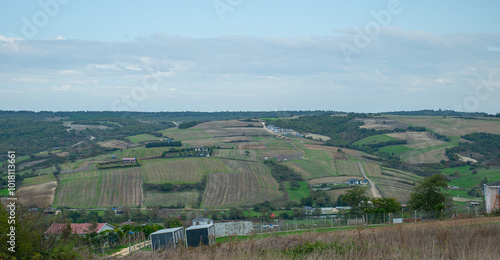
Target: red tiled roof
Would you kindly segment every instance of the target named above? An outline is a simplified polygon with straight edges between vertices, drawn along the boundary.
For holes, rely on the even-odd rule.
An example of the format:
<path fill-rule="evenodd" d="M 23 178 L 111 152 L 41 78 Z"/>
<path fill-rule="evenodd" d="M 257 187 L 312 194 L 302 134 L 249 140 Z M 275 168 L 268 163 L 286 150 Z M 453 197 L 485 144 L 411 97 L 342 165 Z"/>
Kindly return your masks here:
<path fill-rule="evenodd" d="M 85 234 L 92 233 L 88 231 L 90 231 L 92 224 L 90 223 L 72 223 L 70 224 L 72 231 L 73 234 Z M 48 229 L 45 233 L 48 234 L 61 234 L 67 224 L 65 223 L 53 223 Z M 96 233 L 97 231 L 97 233 L 107 224 L 105 223 L 97 223 Z"/>

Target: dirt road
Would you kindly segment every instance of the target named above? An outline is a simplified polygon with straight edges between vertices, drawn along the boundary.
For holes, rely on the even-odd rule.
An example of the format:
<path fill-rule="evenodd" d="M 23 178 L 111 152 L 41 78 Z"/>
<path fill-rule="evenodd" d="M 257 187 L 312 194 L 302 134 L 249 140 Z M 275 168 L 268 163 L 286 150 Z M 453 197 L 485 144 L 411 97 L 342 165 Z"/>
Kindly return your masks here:
<path fill-rule="evenodd" d="M 371 189 L 371 191 L 372 195 L 376 198 L 382 198 L 382 197 L 380 193 L 376 187 L 375 183 L 374 183 L 369 179 L 367 177 L 364 170 L 363 166 L 361 162 L 357 162 L 360 170 L 364 178 L 369 182 Z"/>
<path fill-rule="evenodd" d="M 144 242 L 144 241 L 131 246 L 129 252 L 129 248 L 128 247 L 121 250 L 111 255 L 111 256 L 118 257 L 128 256 L 131 250 L 132 253 L 139 250 L 144 247 L 149 246 L 149 241 Z"/>

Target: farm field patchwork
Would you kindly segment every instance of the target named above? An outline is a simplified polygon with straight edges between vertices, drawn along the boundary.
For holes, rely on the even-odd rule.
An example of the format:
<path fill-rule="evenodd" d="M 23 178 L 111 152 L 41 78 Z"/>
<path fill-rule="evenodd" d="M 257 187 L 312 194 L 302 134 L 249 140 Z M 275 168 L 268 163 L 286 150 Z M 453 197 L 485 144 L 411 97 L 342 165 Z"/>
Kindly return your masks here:
<path fill-rule="evenodd" d="M 121 151 L 119 151 L 113 154 L 114 155 L 119 159 L 124 158 L 143 158 L 150 157 L 161 156 L 163 152 L 169 149 L 171 147 L 158 147 L 152 148 L 139 147 L 131 149 L 132 148 Z"/>
<path fill-rule="evenodd" d="M 147 134 L 139 134 L 141 135 L 130 136 L 126 137 L 127 139 L 133 143 L 138 143 L 148 141 L 156 140 L 160 140 L 162 138 Z"/>
<path fill-rule="evenodd" d="M 54 204 L 57 207 L 63 207 L 65 206 L 79 208 L 109 207 L 130 206 L 137 206 L 142 204 L 142 192 L 143 174 L 138 168 L 99 170 L 65 174 L 60 174 L 60 182 L 56 194 L 56 198 Z"/>
<path fill-rule="evenodd" d="M 208 139 L 212 138 L 201 129 L 169 129 L 167 130 L 159 131 L 164 134 L 162 135 L 165 137 L 172 138 L 178 141 L 198 140 L 199 139 Z"/>
<path fill-rule="evenodd" d="M 336 176 L 334 177 L 324 177 L 320 178 L 312 179 L 308 181 L 309 185 L 314 185 L 326 183 L 343 182 L 344 182 L 350 179 L 355 178 L 360 179 L 364 179 L 359 177 L 361 176 Z"/>
<path fill-rule="evenodd" d="M 286 165 L 292 168 L 298 173 L 305 179 L 311 179 L 323 177 L 328 176 L 336 175 L 335 166 L 334 161 L 318 161 L 312 160 L 305 159 L 301 160 L 293 161 L 288 161 L 284 163 Z"/>
<path fill-rule="evenodd" d="M 202 180 L 203 176 L 211 172 L 230 172 L 230 168 L 218 158 L 183 158 L 161 159 L 147 160 L 142 162 L 142 166 L 138 167 L 144 176 L 144 183 L 154 183 L 158 184 L 165 183 L 171 183 L 175 184 L 184 183 L 196 183 Z"/>
<path fill-rule="evenodd" d="M 395 198 L 398 202 L 403 203 L 407 203 L 410 198 L 410 194 L 414 191 L 411 189 L 403 188 L 399 187 L 383 185 L 377 185 L 377 187 L 382 195 L 386 198 Z"/>
<path fill-rule="evenodd" d="M 22 181 L 22 184 L 25 185 L 31 185 L 40 184 L 53 181 L 56 181 L 56 179 L 54 175 L 52 174 L 45 174 L 47 175 L 42 175 L 30 178 L 27 178 Z"/>
<path fill-rule="evenodd" d="M 224 162 L 233 172 L 214 172 L 209 174 L 207 186 L 202 203 L 203 207 L 225 207 L 232 206 L 251 205 L 262 202 L 267 200 L 271 201 L 279 198 L 284 195 L 278 190 L 279 186 L 275 179 L 271 176 L 270 169 L 262 163 L 250 162 L 234 160 L 229 160 L 223 159 Z"/>
<path fill-rule="evenodd" d="M 453 136 L 457 137 L 474 132 L 483 132 L 496 134 L 500 134 L 500 120 L 496 119 L 488 120 L 479 120 L 458 118 L 448 117 L 444 118 L 439 116 L 397 116 L 389 115 L 388 117 L 392 118 L 395 120 L 409 125 L 425 127 L 435 132 L 449 136 Z"/>

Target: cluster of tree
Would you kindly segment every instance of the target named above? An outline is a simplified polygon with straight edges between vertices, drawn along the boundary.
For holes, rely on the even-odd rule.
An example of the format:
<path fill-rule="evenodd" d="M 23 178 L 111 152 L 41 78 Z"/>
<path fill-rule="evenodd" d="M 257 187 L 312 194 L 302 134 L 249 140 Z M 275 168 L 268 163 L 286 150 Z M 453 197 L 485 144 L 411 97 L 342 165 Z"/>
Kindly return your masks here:
<path fill-rule="evenodd" d="M 196 126 L 197 125 L 203 122 L 204 121 L 200 121 L 196 120 L 196 121 L 183 122 L 178 125 L 178 128 L 181 129 L 185 129 Z"/>
<path fill-rule="evenodd" d="M 425 127 L 417 126 L 408 126 L 407 130 L 410 131 L 421 132 L 425 132 L 427 129 Z"/>
<path fill-rule="evenodd" d="M 141 166 L 141 162 L 137 159 L 135 163 L 124 163 L 121 161 L 115 161 L 109 162 L 97 163 L 96 165 L 98 169 L 104 169 L 119 168 L 136 167 Z"/>
<path fill-rule="evenodd" d="M 365 144 L 362 146 L 366 146 L 370 148 L 379 148 L 387 146 L 396 145 L 402 145 L 407 144 L 407 140 L 389 140 L 391 141 L 380 142 L 369 144 Z"/>
<path fill-rule="evenodd" d="M 267 201 L 253 205 L 253 210 L 257 212 L 270 212 L 275 210 L 276 209 L 275 205 L 271 202 L 270 201 Z"/>
<path fill-rule="evenodd" d="M 75 132 L 68 132 L 66 127 L 61 123 L 44 121 L 36 121 L 25 119 L 0 119 L 0 153 L 5 154 L 9 151 L 16 151 L 17 156 L 32 154 L 47 150 L 50 151 L 54 147 L 65 147 L 73 145 L 83 138 L 84 136 Z"/>
<path fill-rule="evenodd" d="M 303 206 L 312 206 L 321 207 L 336 206 L 336 200 L 335 202 L 329 194 L 322 190 L 317 190 L 319 191 L 313 191 L 310 196 L 301 198 L 300 203 Z"/>
<path fill-rule="evenodd" d="M 448 136 L 434 132 L 432 132 L 431 135 L 435 138 L 439 140 L 446 141 L 446 142 L 450 142 L 451 140 Z"/>
<path fill-rule="evenodd" d="M 383 114 L 395 115 L 416 116 L 444 116 L 442 117 L 451 116 L 460 116 L 479 117 L 483 117 L 488 115 L 487 113 L 477 112 L 461 112 L 450 110 L 444 110 L 438 109 L 440 110 L 426 110 L 410 111 L 406 111 L 384 112 L 379 114 Z"/>
<path fill-rule="evenodd" d="M 182 142 L 180 141 L 164 141 L 162 142 L 150 142 L 145 145 L 146 148 L 161 147 L 178 147 L 182 146 Z"/>
<path fill-rule="evenodd" d="M 408 205 L 413 209 L 417 210 L 430 211 L 434 211 L 443 209 L 447 207 L 451 206 L 450 198 L 449 195 L 443 193 L 442 190 L 447 188 L 447 180 L 444 175 L 438 174 L 434 174 L 434 175 L 427 177 L 420 183 L 414 188 L 414 192 L 410 195 L 410 199 Z"/>
<path fill-rule="evenodd" d="M 364 124 L 362 122 L 356 121 L 353 119 L 362 118 L 366 118 L 370 116 L 366 114 L 350 113 L 344 116 L 334 116 L 331 114 L 312 116 L 306 116 L 290 119 L 283 119 L 266 122 L 269 124 L 274 124 L 283 128 L 290 128 L 300 132 L 306 132 L 319 134 L 327 136 L 331 138 L 327 143 L 327 144 L 335 146 L 350 147 L 354 142 L 370 136 L 390 132 L 388 131 L 379 131 L 372 129 L 359 128 Z"/>
<path fill-rule="evenodd" d="M 476 157 L 479 163 L 484 162 L 489 160 L 488 165 L 496 165 L 500 164 L 500 135 L 487 133 L 473 133 L 462 136 L 463 139 L 470 141 L 466 143 L 459 143 L 459 145 L 451 148 L 447 148 L 445 153 L 450 160 L 451 161 L 458 161 L 460 158 L 455 154 L 459 153 L 463 153 L 472 154 L 476 153 L 482 155 Z"/>
<path fill-rule="evenodd" d="M 271 175 L 280 183 L 293 180 L 297 181 L 301 181 L 303 180 L 301 176 L 285 165 L 276 162 L 272 160 L 267 160 L 263 162 L 265 163 L 264 164 L 271 168 Z"/>
<path fill-rule="evenodd" d="M 207 183 L 208 179 L 207 175 L 204 175 L 201 181 L 197 183 L 193 183 L 173 184 L 169 183 L 159 184 L 144 183 L 143 186 L 144 191 L 175 192 L 180 192 L 188 190 L 197 190 L 201 191 L 205 190 Z"/>
<path fill-rule="evenodd" d="M 88 246 L 90 241 L 86 238 L 72 233 L 70 229 L 66 228 L 60 236 L 54 236 L 46 235 L 45 232 L 54 222 L 63 223 L 67 220 L 62 216 L 42 216 L 41 213 L 29 211 L 28 208 L 17 205 L 15 223 L 8 223 L 8 219 L 9 214 L 4 204 L 0 204 L 0 233 L 4 235 L 3 238 L 8 239 L 5 235 L 12 231 L 11 227 L 15 228 L 15 245 L 14 252 L 8 249 L 11 245 L 5 242 L 0 244 L 0 259 L 83 259 L 89 257 Z"/>

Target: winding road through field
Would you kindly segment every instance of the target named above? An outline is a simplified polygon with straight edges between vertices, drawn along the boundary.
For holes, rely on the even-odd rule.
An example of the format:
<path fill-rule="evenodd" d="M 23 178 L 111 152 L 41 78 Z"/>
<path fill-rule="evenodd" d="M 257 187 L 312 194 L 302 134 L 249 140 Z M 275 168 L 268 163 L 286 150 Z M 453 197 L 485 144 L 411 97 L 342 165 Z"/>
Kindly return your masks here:
<path fill-rule="evenodd" d="M 357 162 L 360 170 L 363 176 L 369 183 L 371 188 L 371 192 L 374 197 L 377 198 L 381 198 L 383 197 L 380 193 L 378 189 L 376 187 L 375 183 L 368 179 L 365 173 L 363 166 L 361 162 Z"/>

